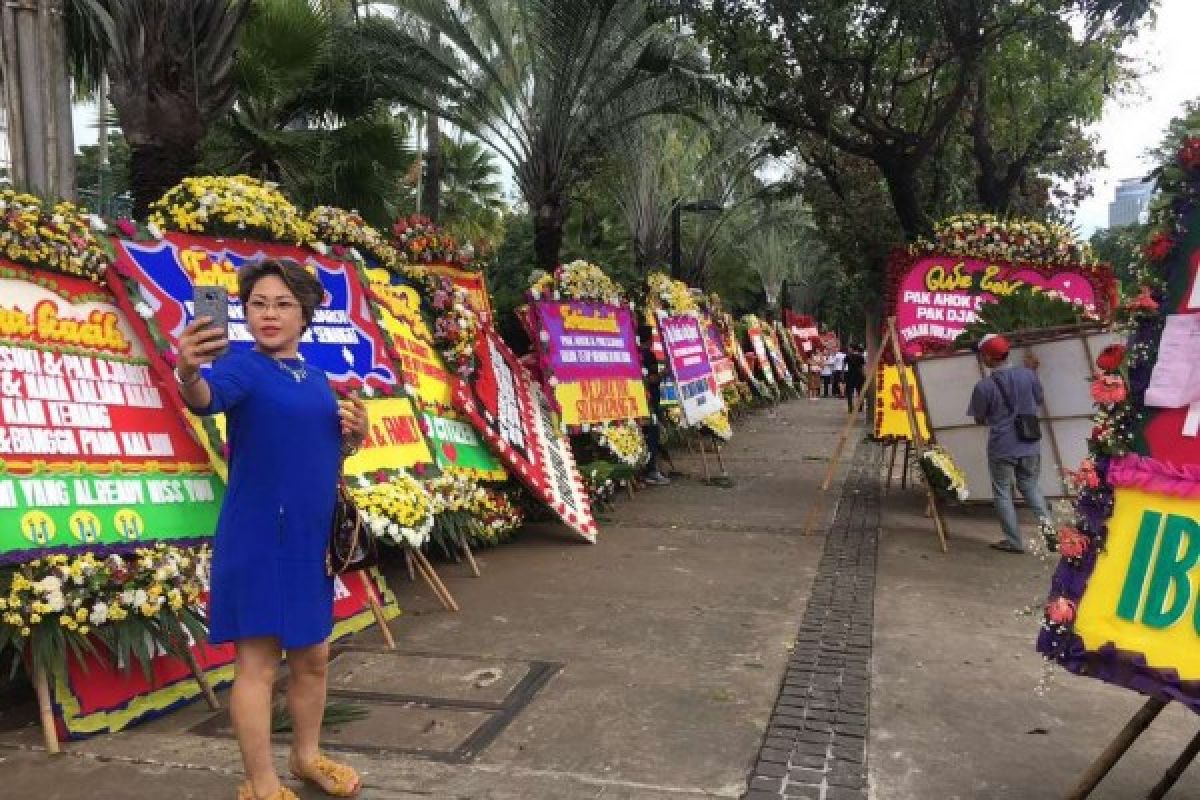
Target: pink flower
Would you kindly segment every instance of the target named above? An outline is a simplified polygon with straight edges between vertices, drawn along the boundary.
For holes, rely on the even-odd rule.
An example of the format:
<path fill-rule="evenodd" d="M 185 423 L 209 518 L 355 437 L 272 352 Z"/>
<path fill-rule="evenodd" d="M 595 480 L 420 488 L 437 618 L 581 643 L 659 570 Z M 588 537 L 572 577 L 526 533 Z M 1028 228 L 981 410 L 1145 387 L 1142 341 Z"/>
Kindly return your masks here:
<path fill-rule="evenodd" d="M 1079 470 L 1069 475 L 1077 485 L 1085 488 L 1092 489 L 1097 488 L 1100 484 L 1100 480 L 1095 467 L 1095 463 L 1090 459 L 1085 459 L 1080 465 Z"/>
<path fill-rule="evenodd" d="M 1105 372 L 1115 372 L 1124 360 L 1126 352 L 1125 346 L 1121 344 L 1113 344 L 1106 347 L 1096 359 L 1097 366 Z"/>
<path fill-rule="evenodd" d="M 1118 375 L 1103 375 L 1096 378 L 1091 385 L 1091 396 L 1096 403 L 1102 405 L 1109 405 L 1123 402 L 1127 396 L 1127 389 L 1124 379 Z"/>
<path fill-rule="evenodd" d="M 163 353 L 162 356 L 164 360 L 167 364 L 173 368 L 177 365 L 177 355 L 172 351 L 168 350 Z"/>
<path fill-rule="evenodd" d="M 119 232 L 124 236 L 128 238 L 134 237 L 137 233 L 137 226 L 133 221 L 127 218 L 117 219 L 116 226 Z"/>
<path fill-rule="evenodd" d="M 1071 559 L 1081 557 L 1088 549 L 1090 545 L 1088 537 L 1076 528 L 1069 526 L 1064 526 L 1058 530 L 1058 544 L 1059 552 L 1065 557 Z"/>
<path fill-rule="evenodd" d="M 1049 601 L 1045 608 L 1045 612 L 1048 619 L 1052 622 L 1058 625 L 1065 625 L 1070 623 L 1075 619 L 1076 607 L 1075 603 L 1064 597 L 1060 596 Z"/>
<path fill-rule="evenodd" d="M 1149 287 L 1143 286 L 1138 296 L 1129 303 L 1128 308 L 1134 311 L 1141 311 L 1154 312 L 1158 310 L 1159 306 L 1158 302 L 1151 296 Z"/>

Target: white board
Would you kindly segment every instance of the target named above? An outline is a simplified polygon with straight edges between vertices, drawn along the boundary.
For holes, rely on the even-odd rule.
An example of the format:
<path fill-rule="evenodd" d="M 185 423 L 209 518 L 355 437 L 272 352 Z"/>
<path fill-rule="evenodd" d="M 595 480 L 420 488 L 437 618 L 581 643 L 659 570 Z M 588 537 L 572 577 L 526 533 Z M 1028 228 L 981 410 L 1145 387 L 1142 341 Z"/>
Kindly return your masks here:
<path fill-rule="evenodd" d="M 1010 361 L 1018 365 L 1029 350 L 1040 360 L 1038 374 L 1043 386 L 1045 403 L 1039 414 L 1043 430 L 1041 488 L 1046 497 L 1062 497 L 1067 493 L 1062 478 L 1064 469 L 1075 470 L 1087 454 L 1087 439 L 1091 429 L 1094 410 L 1089 389 L 1096 356 L 1108 345 L 1123 341 L 1118 334 L 1097 333 L 1057 339 L 1014 348 Z M 915 365 L 931 429 L 936 441 L 949 451 L 966 476 L 971 500 L 989 500 L 993 498 L 986 456 L 988 428 L 976 424 L 965 414 L 974 385 L 987 374 L 974 353 L 965 352 L 917 361 Z"/>

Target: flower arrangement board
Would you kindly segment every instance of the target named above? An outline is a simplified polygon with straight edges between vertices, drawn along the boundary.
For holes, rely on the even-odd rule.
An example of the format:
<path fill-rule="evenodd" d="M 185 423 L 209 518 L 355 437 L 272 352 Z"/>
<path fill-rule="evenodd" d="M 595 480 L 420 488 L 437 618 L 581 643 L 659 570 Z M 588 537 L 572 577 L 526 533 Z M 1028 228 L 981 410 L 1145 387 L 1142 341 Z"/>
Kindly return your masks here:
<path fill-rule="evenodd" d="M 224 488 L 181 416 L 159 370 L 155 370 L 132 321 L 104 286 L 79 278 L 28 269 L 0 259 L 0 563 L 20 562 L 52 552 L 88 548 L 99 550 L 125 549 L 150 540 L 198 540 L 212 536 Z"/>
<path fill-rule="evenodd" d="M 723 336 L 712 313 L 704 310 L 700 316 L 701 324 L 710 363 L 715 377 L 719 386 L 723 388 L 737 382 L 738 378 L 734 363 L 727 350 Z"/>
<path fill-rule="evenodd" d="M 300 352 L 306 362 L 323 370 L 337 390 L 363 390 L 375 433 L 367 444 L 371 447 L 386 447 L 390 455 L 406 459 L 394 467 L 433 463 L 433 457 L 424 442 L 411 440 L 411 432 L 421 430 L 413 408 L 404 400 L 387 403 L 375 394 L 390 395 L 396 392 L 398 371 L 388 357 L 385 339 L 372 314 L 369 300 L 354 265 L 295 246 L 169 233 L 157 241 L 113 240 L 117 255 L 115 269 L 125 276 L 124 290 L 151 327 L 153 337 L 168 357 L 184 327 L 193 319 L 192 302 L 193 285 L 219 285 L 229 290 L 230 347 L 237 350 L 254 346 L 245 322 L 245 313 L 237 296 L 236 271 L 244 262 L 264 258 L 287 258 L 313 269 L 327 291 L 324 301 L 301 341 Z M 192 419 L 192 424 L 201 433 L 216 467 L 223 470 L 223 420 Z"/>
<path fill-rule="evenodd" d="M 763 327 L 763 342 L 772 366 L 780 381 L 790 386 L 794 383 L 794 377 L 788 367 L 783 352 L 777 329 L 774 325 L 768 325 Z"/>
<path fill-rule="evenodd" d="M 901 349 L 906 357 L 952 349 L 952 343 L 975 318 L 980 306 L 1025 286 L 1035 287 L 1082 306 L 1093 316 L 1108 317 L 1114 303 L 1115 282 L 1109 268 L 1096 265 L 1042 266 L 936 253 L 895 253 L 889 263 L 890 304 L 896 317 Z"/>
<path fill-rule="evenodd" d="M 874 436 L 879 439 L 896 440 L 908 440 L 912 438 L 906 403 L 898 369 L 895 364 L 886 364 L 880 363 L 873 386 L 875 394 L 875 408 Z M 929 441 L 930 437 L 924 402 L 918 387 L 917 378 L 912 366 L 906 366 L 907 382 L 912 391 L 915 401 L 915 413 L 923 440 Z"/>
<path fill-rule="evenodd" d="M 707 347 L 699 319 L 691 314 L 669 316 L 661 310 L 658 314 L 658 324 L 667 354 L 667 363 L 677 388 L 677 395 L 682 408 L 685 423 L 689 426 L 698 425 L 705 418 L 724 409 L 724 400 L 709 361 Z"/>
<path fill-rule="evenodd" d="M 543 373 L 552 402 L 565 425 L 572 429 L 609 422 L 646 419 L 649 413 L 636 337 L 634 312 L 626 306 L 569 300 L 563 301 L 541 300 L 534 303 Z"/>
<path fill-rule="evenodd" d="M 435 463 L 442 469 L 457 468 L 465 470 L 478 480 L 500 481 L 508 477 L 504 467 L 489 450 L 470 423 L 461 419 L 452 402 L 453 378 L 433 342 L 433 337 L 422 311 L 421 295 L 417 288 L 399 276 L 381 269 L 370 269 L 368 286 L 377 320 L 391 342 L 391 355 L 399 367 L 405 391 L 416 402 L 421 427 L 431 447 Z"/>
<path fill-rule="evenodd" d="M 194 285 L 217 285 L 229 289 L 230 348 L 252 348 L 253 340 L 244 322 L 245 315 L 237 296 L 236 271 L 245 262 L 266 258 L 283 258 L 295 261 L 313 270 L 326 289 L 326 297 L 300 344 L 300 353 L 307 362 L 323 370 L 338 388 L 358 388 L 366 385 L 378 391 L 396 385 L 396 375 L 386 356 L 384 340 L 373 319 L 366 293 L 352 263 L 326 257 L 308 249 L 287 245 L 171 233 L 156 241 L 112 240 L 117 254 L 115 269 L 137 284 L 142 309 L 148 310 L 160 333 L 173 345 L 192 318 L 192 294 Z"/>
<path fill-rule="evenodd" d="M 1195 370 L 1200 332 L 1200 214 L 1194 201 L 1200 188 L 1200 139 L 1190 138 L 1179 155 L 1178 163 L 1160 170 L 1159 187 L 1163 198 L 1151 221 L 1156 230 L 1145 249 L 1146 262 L 1139 275 L 1143 292 L 1127 308 L 1131 331 L 1126 343 L 1105 349 L 1095 360 L 1098 373 L 1090 392 L 1097 409 L 1087 456 L 1073 476 L 1080 492 L 1068 519 L 1058 530 L 1061 559 L 1053 577 L 1036 648 L 1074 673 L 1095 677 L 1164 700 L 1175 700 L 1200 714 L 1200 647 L 1197 642 L 1196 603 L 1200 593 L 1200 371 Z"/>
<path fill-rule="evenodd" d="M 83 661 L 68 658 L 66 671 L 57 675 L 50 685 L 59 739 L 79 739 L 106 733 L 114 733 L 166 714 L 199 698 L 200 690 L 187 664 L 159 649 L 152 659 L 149 680 L 139 667 L 125 668 L 93 654 L 84 655 Z M 346 581 L 335 577 L 334 628 L 331 640 L 338 640 L 364 630 L 375 622 L 364 583 L 356 577 Z M 192 642 L 190 650 L 213 689 L 231 684 L 234 676 L 234 648 L 232 644 L 210 645 L 205 642 Z M 380 596 L 386 618 L 394 620 L 401 612 L 382 575 L 372 569 L 372 589 Z"/>
<path fill-rule="evenodd" d="M 769 357 L 761 323 L 753 322 L 747 327 L 746 334 L 751 346 L 753 356 L 758 367 L 759 373 L 766 384 L 773 387 L 777 383 L 775 370 Z"/>
<path fill-rule="evenodd" d="M 464 289 L 468 294 L 470 306 L 485 324 L 491 321 L 493 313 L 485 276 L 482 272 L 442 263 L 429 263 L 421 265 L 424 271 L 431 275 L 447 279 L 455 286 Z"/>
<path fill-rule="evenodd" d="M 1029 340 L 1014 337 L 1010 363 L 1020 364 L 1028 352 L 1040 361 L 1038 376 L 1043 386 L 1045 402 L 1039 412 L 1043 433 L 1041 488 L 1045 497 L 1063 497 L 1069 492 L 1062 479 L 1063 469 L 1073 469 L 1086 455 L 1093 410 L 1088 388 L 1091 381 L 1094 356 L 1121 338 L 1114 334 L 1092 332 Z M 922 357 L 913 365 L 917 378 L 915 392 L 922 400 L 934 439 L 950 453 L 967 477 L 970 495 L 973 500 L 989 500 L 993 497 L 986 455 L 988 427 L 976 425 L 966 414 L 973 387 L 986 373 L 974 352 Z"/>
<path fill-rule="evenodd" d="M 783 314 L 786 329 L 798 351 L 807 355 L 822 348 L 822 338 L 816 320 L 811 315 L 794 313 L 789 309 L 784 309 Z"/>
<path fill-rule="evenodd" d="M 454 396 L 456 405 L 484 435 L 484 439 L 510 472 L 556 513 L 571 530 L 589 542 L 595 542 L 597 531 L 586 490 L 567 441 L 558 431 L 548 403 L 515 356 L 495 331 L 489 326 L 483 328 L 477 338 L 475 352 L 478 366 L 467 380 L 455 379 Z"/>

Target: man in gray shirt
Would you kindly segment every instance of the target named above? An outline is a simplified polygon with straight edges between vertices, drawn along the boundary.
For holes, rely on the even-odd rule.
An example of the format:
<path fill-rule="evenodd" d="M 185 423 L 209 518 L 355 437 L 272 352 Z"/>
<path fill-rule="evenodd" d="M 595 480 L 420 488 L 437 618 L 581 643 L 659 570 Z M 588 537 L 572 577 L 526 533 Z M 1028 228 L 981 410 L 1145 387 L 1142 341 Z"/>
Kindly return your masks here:
<path fill-rule="evenodd" d="M 990 545 L 995 549 L 1012 553 L 1025 553 L 1013 499 L 1014 481 L 1026 502 L 1037 516 L 1042 529 L 1054 528 L 1039 486 L 1040 472 L 1040 441 L 1024 441 L 1017 435 L 1016 418 L 1018 414 L 1035 414 L 1043 401 L 1043 389 L 1035 372 L 1027 367 L 1008 365 L 1009 342 L 1001 336 L 990 334 L 981 339 L 978 349 L 982 363 L 993 372 L 974 386 L 967 413 L 976 423 L 990 426 L 987 453 L 995 506 L 1006 539 Z"/>

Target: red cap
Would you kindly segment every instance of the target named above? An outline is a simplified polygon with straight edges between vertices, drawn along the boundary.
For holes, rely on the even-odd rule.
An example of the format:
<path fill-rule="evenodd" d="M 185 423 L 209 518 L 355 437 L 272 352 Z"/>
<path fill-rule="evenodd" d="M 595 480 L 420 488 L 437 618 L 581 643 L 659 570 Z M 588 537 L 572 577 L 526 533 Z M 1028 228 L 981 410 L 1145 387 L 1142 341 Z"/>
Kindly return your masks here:
<path fill-rule="evenodd" d="M 979 353 L 990 359 L 997 360 L 1003 360 L 1009 355 L 1010 349 L 1010 344 L 1004 337 L 996 334 L 987 334 L 980 341 L 978 348 Z"/>

